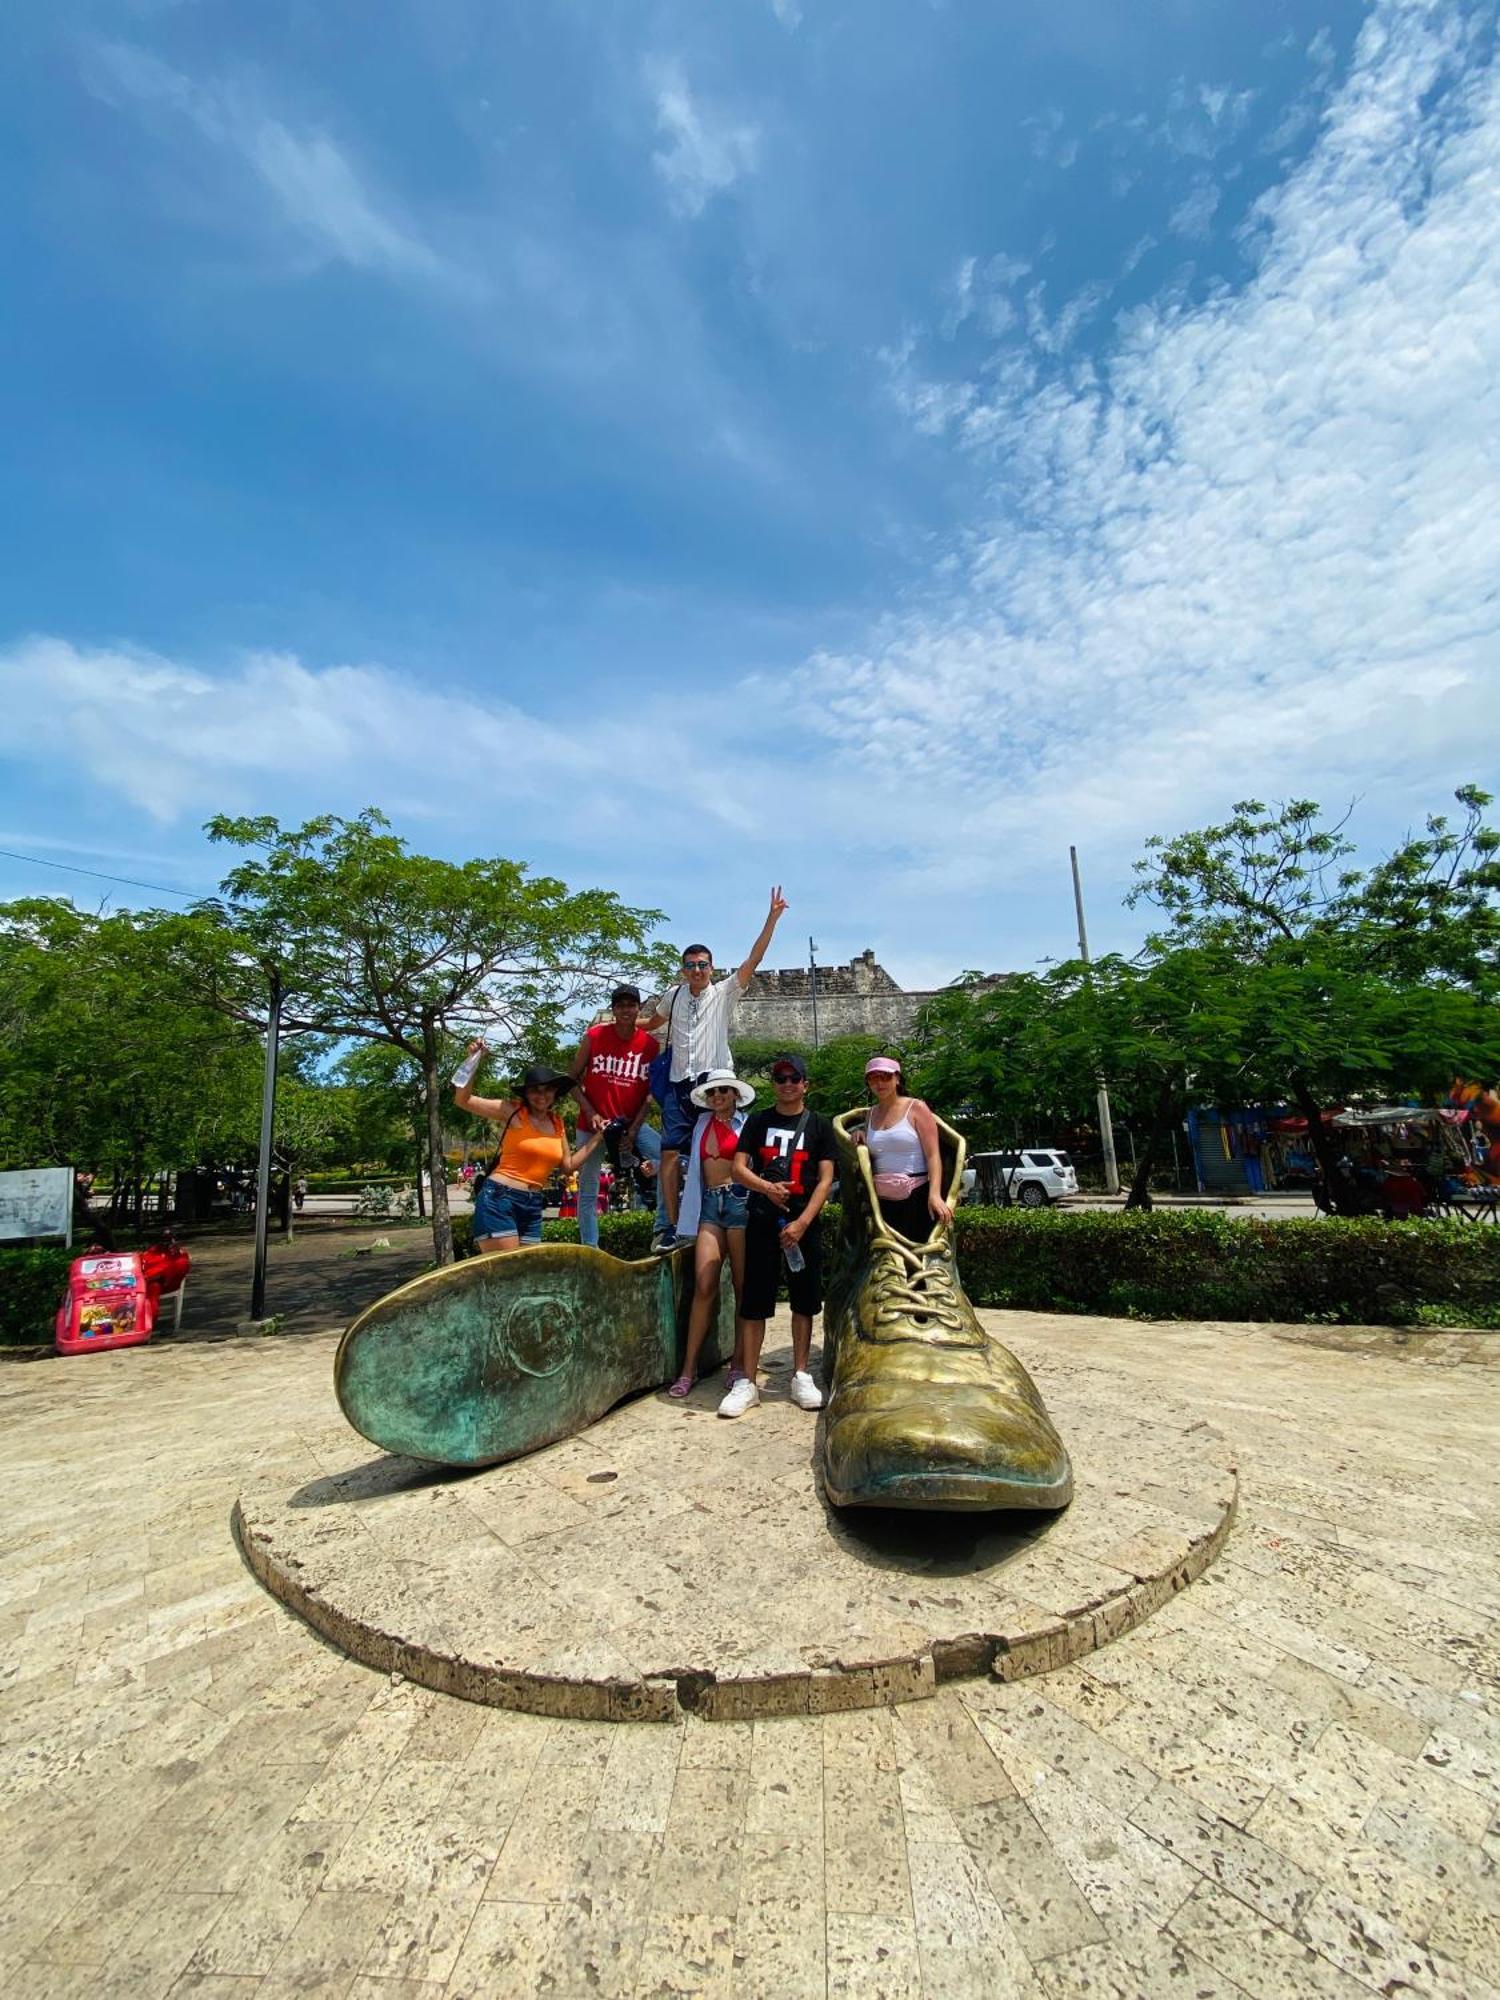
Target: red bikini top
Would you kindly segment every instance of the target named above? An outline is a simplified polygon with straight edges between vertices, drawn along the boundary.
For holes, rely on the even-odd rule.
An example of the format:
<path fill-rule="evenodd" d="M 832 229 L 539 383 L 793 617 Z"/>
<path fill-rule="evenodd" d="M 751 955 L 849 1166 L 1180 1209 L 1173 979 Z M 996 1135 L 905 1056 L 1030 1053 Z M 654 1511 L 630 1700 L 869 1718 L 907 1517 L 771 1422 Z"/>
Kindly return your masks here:
<path fill-rule="evenodd" d="M 727 1160 L 732 1158 L 738 1146 L 739 1140 L 734 1128 L 715 1116 L 705 1128 L 700 1143 L 700 1158 L 705 1159 L 715 1157 L 709 1150 L 709 1141 L 711 1137 L 715 1140 L 717 1157 Z"/>

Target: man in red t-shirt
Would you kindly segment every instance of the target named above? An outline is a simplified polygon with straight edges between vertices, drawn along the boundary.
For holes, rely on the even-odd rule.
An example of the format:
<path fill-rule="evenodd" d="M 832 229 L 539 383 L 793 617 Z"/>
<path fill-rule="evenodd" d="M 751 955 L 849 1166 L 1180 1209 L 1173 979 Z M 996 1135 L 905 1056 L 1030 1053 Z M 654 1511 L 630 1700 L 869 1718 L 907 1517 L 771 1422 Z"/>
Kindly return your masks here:
<path fill-rule="evenodd" d="M 659 1170 L 659 1135 L 643 1122 L 649 1107 L 649 1065 L 661 1047 L 655 1037 L 637 1027 L 641 1004 L 639 989 L 623 983 L 611 993 L 611 1021 L 587 1029 L 570 1067 L 580 1097 L 579 1131 L 584 1132 L 619 1122 L 623 1144 Z M 597 1146 L 578 1170 L 578 1213 L 580 1242 L 598 1246 L 598 1180 L 605 1149 Z M 658 1226 L 662 1222 L 658 1195 Z"/>

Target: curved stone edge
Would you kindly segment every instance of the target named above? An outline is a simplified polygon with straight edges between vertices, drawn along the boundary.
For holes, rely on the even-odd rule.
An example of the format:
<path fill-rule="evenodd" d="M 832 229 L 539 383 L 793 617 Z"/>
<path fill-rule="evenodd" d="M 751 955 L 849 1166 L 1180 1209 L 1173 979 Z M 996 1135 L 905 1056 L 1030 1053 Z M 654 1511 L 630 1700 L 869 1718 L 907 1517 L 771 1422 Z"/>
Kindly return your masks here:
<path fill-rule="evenodd" d="M 248 1525 L 238 1498 L 231 1513 L 232 1532 L 247 1566 L 267 1591 L 341 1651 L 364 1664 L 458 1698 L 557 1718 L 622 1722 L 672 1722 L 684 1711 L 708 1720 L 747 1720 L 888 1706 L 931 1697 L 942 1684 L 987 1675 L 1009 1682 L 1060 1669 L 1131 1631 L 1207 1570 L 1223 1549 L 1238 1513 L 1238 1467 L 1230 1461 L 1216 1484 L 1203 1490 L 1199 1521 L 1182 1554 L 1153 1574 L 1137 1571 L 1133 1585 L 1053 1615 L 1038 1610 L 1035 1625 L 1020 1633 L 973 1633 L 934 1642 L 921 1653 L 874 1659 L 850 1657 L 826 1666 L 720 1675 L 706 1668 L 686 1668 L 633 1680 L 572 1677 L 473 1662 L 377 1628 L 352 1616 L 277 1563 L 268 1543 Z"/>

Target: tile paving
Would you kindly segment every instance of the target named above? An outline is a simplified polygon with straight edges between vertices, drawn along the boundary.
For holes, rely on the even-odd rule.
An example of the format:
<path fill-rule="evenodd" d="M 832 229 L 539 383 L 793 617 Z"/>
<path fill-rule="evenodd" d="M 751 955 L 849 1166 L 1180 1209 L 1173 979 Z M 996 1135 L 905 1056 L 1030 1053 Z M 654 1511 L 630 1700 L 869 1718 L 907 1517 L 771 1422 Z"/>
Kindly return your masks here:
<path fill-rule="evenodd" d="M 1146 1324 L 997 1314 L 991 1323 L 1036 1371 L 1081 1369 L 1127 1413 L 1180 1397 L 1227 1436 L 1241 1463 L 1240 1517 L 1215 1567 L 1133 1631 L 1069 1666 L 1027 1681 L 963 1680 L 904 1706 L 741 1722 L 589 1723 L 478 1707 L 349 1662 L 267 1597 L 242 1566 L 227 1525 L 252 1459 L 295 1424 L 332 1425 L 331 1338 L 168 1347 L 0 1369 L 0 1983 L 19 1997 L 328 1995 L 350 2000 L 472 1995 L 1067 1996 L 1500 1995 L 1500 1425 L 1500 1343 L 1480 1336 Z M 691 1523 L 673 1509 L 647 1511 L 636 1528 L 644 1562 Z M 572 1521 L 565 1491 L 527 1530 L 542 1537 Z M 753 1418 L 732 1431 L 736 1453 L 753 1453 Z M 774 1508 L 743 1531 L 775 1537 Z"/>

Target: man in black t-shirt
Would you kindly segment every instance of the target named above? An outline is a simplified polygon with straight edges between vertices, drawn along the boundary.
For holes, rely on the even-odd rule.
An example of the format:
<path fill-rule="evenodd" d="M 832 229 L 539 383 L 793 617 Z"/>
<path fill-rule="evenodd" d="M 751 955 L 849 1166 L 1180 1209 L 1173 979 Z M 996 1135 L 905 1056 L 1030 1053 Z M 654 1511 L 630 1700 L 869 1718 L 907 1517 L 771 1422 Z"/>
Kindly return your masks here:
<path fill-rule="evenodd" d="M 752 1113 L 739 1135 L 733 1170 L 736 1181 L 750 1190 L 741 1303 L 742 1348 L 739 1374 L 718 1407 L 720 1416 L 737 1417 L 760 1402 L 756 1380 L 766 1320 L 774 1312 L 783 1257 L 789 1251 L 802 1268 L 787 1266 L 787 1287 L 792 1313 L 794 1370 L 789 1395 L 798 1407 L 817 1411 L 823 1398 L 809 1371 L 813 1319 L 822 1307 L 822 1233 L 819 1214 L 828 1197 L 835 1174 L 836 1152 L 832 1122 L 806 1107 L 807 1069 L 801 1057 L 783 1053 L 771 1063 L 775 1108 Z"/>

